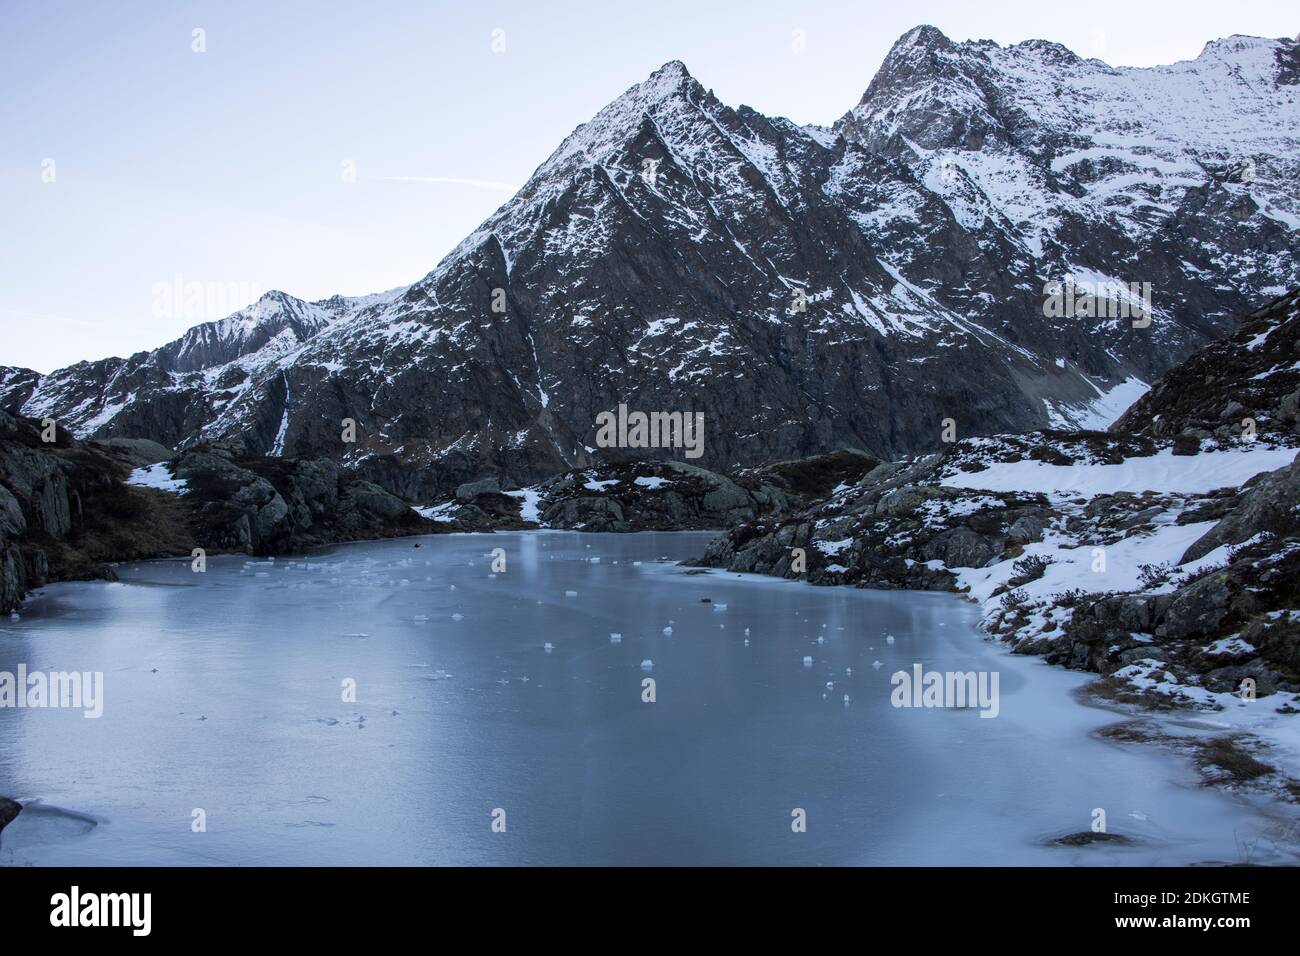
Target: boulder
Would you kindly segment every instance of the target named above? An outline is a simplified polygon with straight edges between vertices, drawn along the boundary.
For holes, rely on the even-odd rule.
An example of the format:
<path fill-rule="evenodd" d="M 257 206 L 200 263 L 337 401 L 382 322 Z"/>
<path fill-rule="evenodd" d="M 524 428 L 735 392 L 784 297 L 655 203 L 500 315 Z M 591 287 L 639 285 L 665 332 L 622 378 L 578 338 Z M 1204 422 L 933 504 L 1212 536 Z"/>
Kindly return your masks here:
<path fill-rule="evenodd" d="M 373 483 L 366 481 L 353 481 L 346 487 L 346 497 L 355 504 L 356 508 L 366 515 L 392 520 L 401 518 L 412 512 L 408 504 Z"/>
<path fill-rule="evenodd" d="M 0 831 L 2 831 L 22 812 L 22 805 L 16 801 L 2 796 L 0 796 Z"/>
<path fill-rule="evenodd" d="M 950 567 L 984 567 L 999 551 L 987 539 L 966 527 L 958 527 L 944 535 L 944 563 Z"/>
<path fill-rule="evenodd" d="M 1227 572 L 1219 571 L 1208 574 L 1179 590 L 1168 607 L 1164 622 L 1166 639 L 1176 641 L 1213 635 L 1229 614 L 1232 597 Z"/>
<path fill-rule="evenodd" d="M 1300 534 L 1300 510 L 1296 507 L 1300 499 L 1300 459 L 1296 459 L 1288 466 L 1256 478 L 1240 496 L 1229 512 L 1211 529 L 1188 548 L 1180 560 L 1180 564 L 1195 560 L 1224 545 L 1239 544 L 1257 534 L 1264 533 L 1286 536 Z"/>
<path fill-rule="evenodd" d="M 1037 517 L 1033 515 L 1023 515 L 1014 521 L 1008 532 L 1008 540 L 1018 544 L 1023 544 L 1041 541 L 1045 530 L 1043 522 Z"/>
<path fill-rule="evenodd" d="M 465 504 L 471 503 L 482 492 L 498 492 L 502 491 L 499 477 L 487 477 L 479 480 L 462 484 L 456 488 L 455 496 L 458 501 Z"/>

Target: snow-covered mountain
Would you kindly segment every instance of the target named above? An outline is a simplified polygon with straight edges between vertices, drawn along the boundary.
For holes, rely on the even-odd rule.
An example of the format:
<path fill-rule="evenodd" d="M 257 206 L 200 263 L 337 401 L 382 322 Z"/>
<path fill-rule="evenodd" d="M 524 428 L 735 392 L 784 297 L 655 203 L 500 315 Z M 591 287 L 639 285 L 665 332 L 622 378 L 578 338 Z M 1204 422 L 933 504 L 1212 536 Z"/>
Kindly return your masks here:
<path fill-rule="evenodd" d="M 220 418 L 221 410 L 243 391 L 276 374 L 280 363 L 289 359 L 302 345 L 329 325 L 389 298 L 386 294 L 350 298 L 338 296 L 312 303 L 272 290 L 251 305 L 223 319 L 197 325 L 176 340 L 152 351 L 138 353 L 127 359 L 114 358 L 75 364 L 43 377 L 27 369 L 0 367 L 0 407 L 36 418 L 52 417 L 81 437 L 147 437 L 168 445 L 184 444 Z"/>
<path fill-rule="evenodd" d="M 930 26 L 900 38 L 859 104 L 830 130 L 723 105 L 677 62 L 668 63 L 573 132 L 518 193 L 419 282 L 384 296 L 305 303 L 279 293 L 154 352 L 70 367 L 46 376 L 0 368 L 0 407 L 54 417 L 81 435 L 130 435 L 177 444 L 232 437 L 257 454 L 333 457 L 407 497 L 430 501 L 487 472 L 521 483 L 597 460 L 596 415 L 621 403 L 635 409 L 705 413 L 705 467 L 723 468 L 851 446 L 888 458 L 938 447 L 946 418 L 964 435 L 1106 423 L 1162 372 L 1268 297 L 1299 284 L 1300 53 L 1293 41 L 1237 37 L 1209 44 L 1197 60 L 1153 69 L 1117 69 L 1038 40 L 1003 48 L 986 41 L 955 44 Z M 1072 277 L 1076 285 L 1149 283 L 1151 322 L 1061 314 L 1045 304 L 1046 289 Z M 342 441 L 343 419 L 356 421 L 356 444 Z"/>

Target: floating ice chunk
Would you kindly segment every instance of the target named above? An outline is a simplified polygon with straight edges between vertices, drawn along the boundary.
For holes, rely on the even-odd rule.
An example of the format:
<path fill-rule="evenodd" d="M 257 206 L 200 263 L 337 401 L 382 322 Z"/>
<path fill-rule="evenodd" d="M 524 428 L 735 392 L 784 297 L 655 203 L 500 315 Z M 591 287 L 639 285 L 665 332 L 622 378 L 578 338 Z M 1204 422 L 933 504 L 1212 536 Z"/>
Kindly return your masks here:
<path fill-rule="evenodd" d="M 578 596 L 578 592 L 575 590 L 565 590 L 565 598 L 575 598 Z"/>
<path fill-rule="evenodd" d="M 846 693 L 843 696 L 843 701 L 846 706 L 850 703 L 850 695 Z"/>
<path fill-rule="evenodd" d="M 873 661 L 872 667 L 877 670 L 881 668 L 882 664 L 880 661 L 876 660 L 877 661 Z"/>
<path fill-rule="evenodd" d="M 667 626 L 663 628 L 662 633 L 666 636 L 671 636 L 673 632 L 672 626 Z"/>
<path fill-rule="evenodd" d="M 610 643 L 620 643 L 622 639 L 621 633 L 613 632 L 610 635 Z"/>
<path fill-rule="evenodd" d="M 452 614 L 452 620 L 459 621 L 463 620 L 463 615 L 457 612 Z"/>
<path fill-rule="evenodd" d="M 886 643 L 891 645 L 895 643 L 895 639 L 892 635 L 888 635 L 886 639 Z"/>
<path fill-rule="evenodd" d="M 598 556 L 594 557 L 588 559 L 589 563 L 600 563 L 602 559 Z"/>
<path fill-rule="evenodd" d="M 810 656 L 805 656 L 803 659 L 803 665 L 806 667 L 811 667 L 813 663 L 813 658 Z"/>
<path fill-rule="evenodd" d="M 824 636 L 819 636 L 817 639 L 817 643 L 820 645 L 824 645 L 825 641 Z"/>
<path fill-rule="evenodd" d="M 851 676 L 852 674 L 852 668 L 847 666 L 846 671 L 846 676 Z"/>
<path fill-rule="evenodd" d="M 415 622 L 420 623 L 427 622 L 429 619 L 427 615 L 420 614 L 415 616 L 414 619 Z"/>
<path fill-rule="evenodd" d="M 750 628 L 746 627 L 744 631 L 744 635 L 749 636 L 750 634 Z"/>
<path fill-rule="evenodd" d="M 652 659 L 645 659 L 641 662 L 640 667 L 644 670 L 648 670 L 652 669 L 654 665 Z"/>
<path fill-rule="evenodd" d="M 643 562 L 639 561 L 634 561 L 632 562 L 633 566 L 641 566 Z"/>
<path fill-rule="evenodd" d="M 548 654 L 555 648 L 551 642 L 546 642 L 544 645 L 544 649 Z"/>
<path fill-rule="evenodd" d="M 833 689 L 834 687 L 834 682 L 832 681 L 827 681 L 825 685 L 827 689 Z"/>
<path fill-rule="evenodd" d="M 716 611 L 723 611 L 727 610 L 728 605 L 724 603 L 714 603 L 712 608 Z"/>

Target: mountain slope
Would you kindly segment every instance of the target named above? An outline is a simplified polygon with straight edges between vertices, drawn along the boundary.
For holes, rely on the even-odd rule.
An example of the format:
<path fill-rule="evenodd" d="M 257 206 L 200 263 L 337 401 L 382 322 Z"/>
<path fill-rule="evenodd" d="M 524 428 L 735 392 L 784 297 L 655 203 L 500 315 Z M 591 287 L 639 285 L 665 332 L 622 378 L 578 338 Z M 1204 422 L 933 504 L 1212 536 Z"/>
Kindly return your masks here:
<path fill-rule="evenodd" d="M 1296 43 L 1242 38 L 1211 44 L 1196 62 L 1148 70 L 1117 70 L 1050 44 L 954 44 L 933 28 L 918 28 L 899 40 L 860 105 L 830 131 L 725 106 L 674 61 L 633 87 L 568 137 L 515 196 L 420 281 L 382 297 L 307 305 L 286 296 L 268 305 L 265 332 L 241 336 L 243 318 L 130 359 L 78 365 L 43 378 L 0 369 L 0 406 L 57 419 L 80 435 L 130 435 L 176 444 L 237 438 L 251 454 L 331 457 L 410 499 L 435 501 L 484 473 L 520 484 L 619 454 L 596 448 L 596 415 L 621 403 L 645 411 L 699 411 L 707 421 L 703 466 L 718 469 L 854 446 L 885 458 L 939 447 L 946 418 L 963 436 L 1096 422 L 1109 393 L 1130 395 L 1267 296 L 1297 283 Z M 1044 292 L 1067 278 L 1151 283 L 1152 323 L 1048 314 Z M 1197 108 L 1231 112 L 1227 125 L 1190 121 Z M 1246 158 L 1253 163 L 1249 184 L 1230 170 Z M 344 441 L 344 419 L 356 422 L 356 443 Z"/>

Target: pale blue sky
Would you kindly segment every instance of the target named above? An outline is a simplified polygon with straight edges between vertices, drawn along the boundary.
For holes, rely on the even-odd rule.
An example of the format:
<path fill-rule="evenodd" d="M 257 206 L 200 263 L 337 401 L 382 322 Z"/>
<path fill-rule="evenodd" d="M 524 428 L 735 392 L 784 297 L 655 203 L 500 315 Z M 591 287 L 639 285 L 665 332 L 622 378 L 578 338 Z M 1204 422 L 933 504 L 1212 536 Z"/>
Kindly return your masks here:
<path fill-rule="evenodd" d="M 1293 37 L 1300 26 L 1292 0 L 1219 0 L 971 3 L 967 0 L 777 2 L 686 0 L 521 3 L 371 2 L 76 2 L 0 0 L 0 363 L 47 370 L 81 359 L 128 353 L 163 343 L 198 321 L 220 317 L 244 302 L 222 303 L 211 313 L 156 314 L 158 284 L 183 279 L 255 292 L 275 287 L 309 299 L 377 291 L 417 280 L 510 194 L 496 187 L 380 178 L 430 176 L 520 185 L 574 127 L 667 60 L 679 59 L 724 101 L 803 122 L 830 123 L 856 103 L 894 40 L 918 23 L 932 23 L 955 39 L 988 38 L 1005 44 L 1040 36 L 1117 65 L 1151 65 L 1195 57 L 1205 41 L 1234 33 Z M 206 53 L 192 52 L 194 28 L 206 30 Z M 808 52 L 793 52 L 791 34 L 804 29 Z M 343 183 L 343 161 L 356 161 L 357 182 Z M 504 30 L 505 52 L 491 50 L 495 29 Z M 53 159 L 53 182 L 42 179 Z"/>

